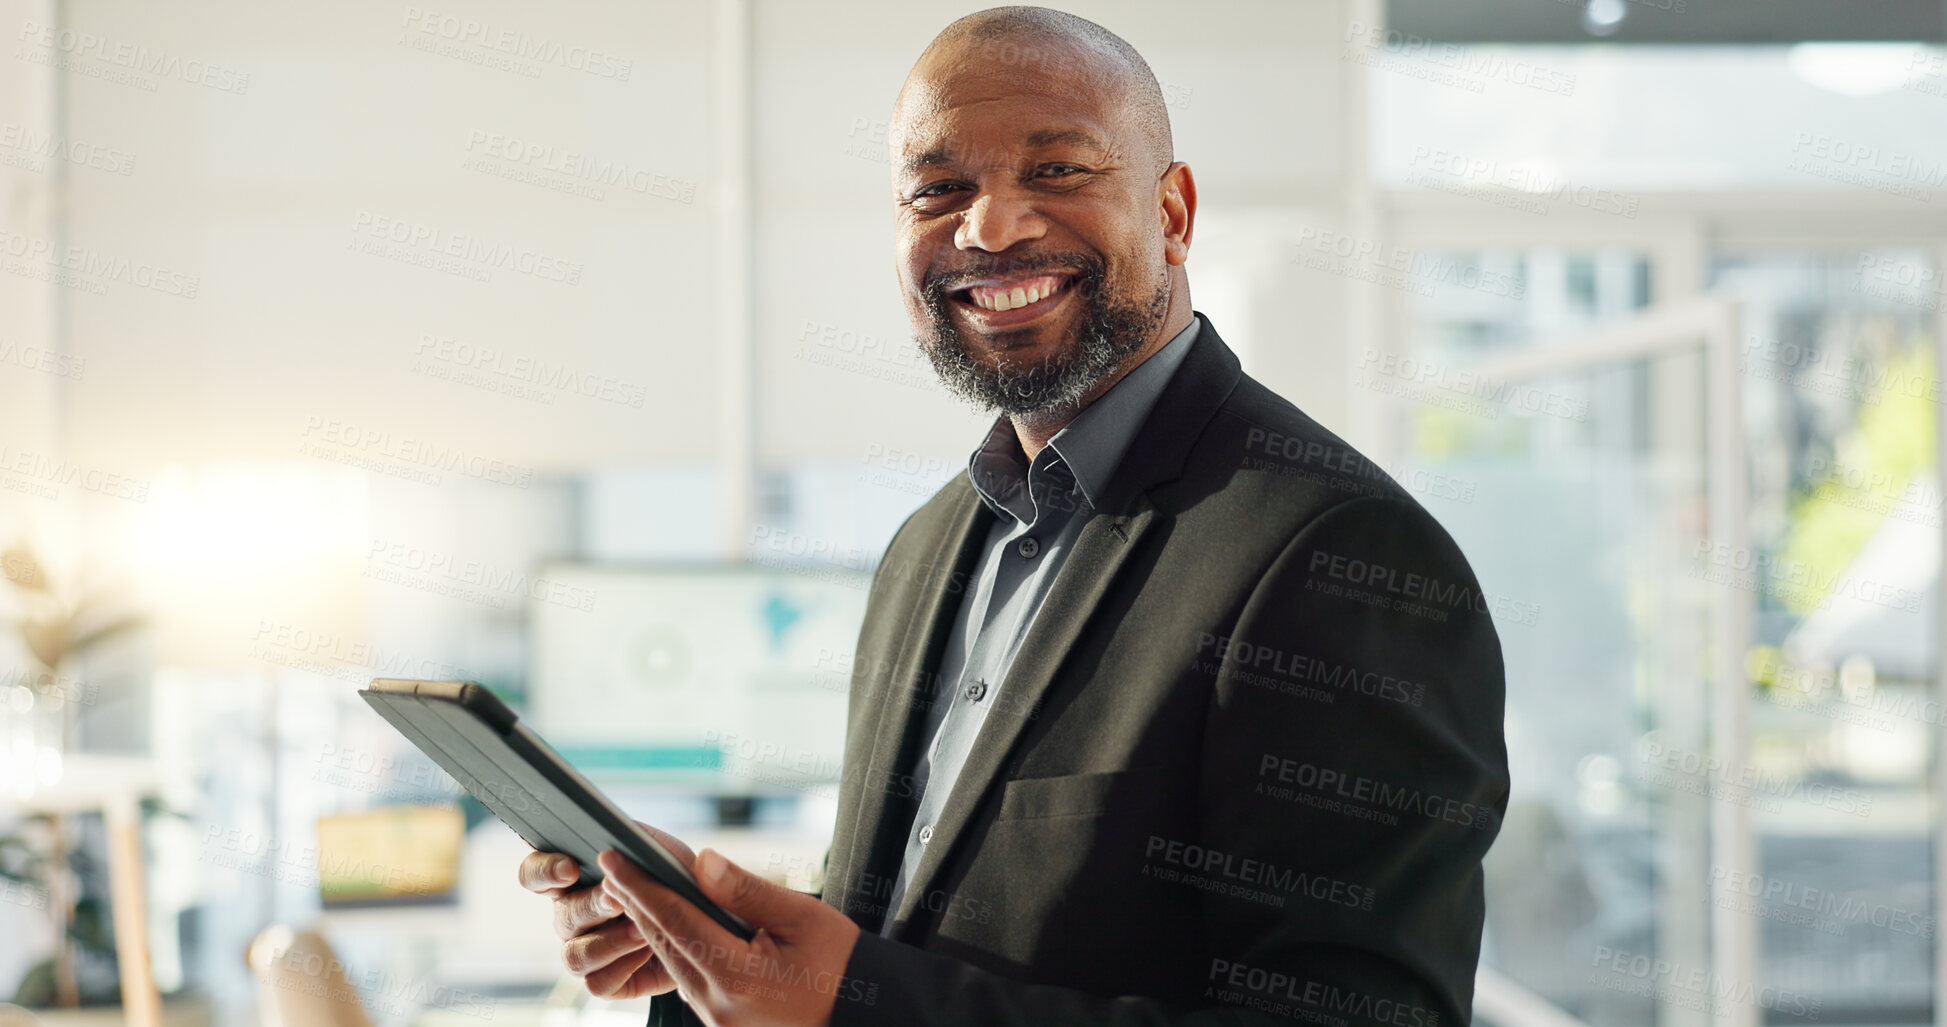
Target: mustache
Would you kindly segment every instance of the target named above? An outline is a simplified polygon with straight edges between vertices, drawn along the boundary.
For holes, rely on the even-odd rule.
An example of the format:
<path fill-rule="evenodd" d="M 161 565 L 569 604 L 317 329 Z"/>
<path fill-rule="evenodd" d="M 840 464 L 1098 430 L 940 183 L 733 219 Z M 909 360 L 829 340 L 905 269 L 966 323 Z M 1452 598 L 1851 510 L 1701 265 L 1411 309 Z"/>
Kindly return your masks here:
<path fill-rule="evenodd" d="M 935 301 L 944 300 L 947 294 L 970 283 L 989 278 L 1002 278 L 1037 272 L 1053 272 L 1074 273 L 1075 284 L 1092 293 L 1105 276 L 1105 268 L 1100 258 L 1084 253 L 1048 253 L 1006 260 L 977 260 L 961 266 L 929 270 L 921 281 L 922 292 Z"/>

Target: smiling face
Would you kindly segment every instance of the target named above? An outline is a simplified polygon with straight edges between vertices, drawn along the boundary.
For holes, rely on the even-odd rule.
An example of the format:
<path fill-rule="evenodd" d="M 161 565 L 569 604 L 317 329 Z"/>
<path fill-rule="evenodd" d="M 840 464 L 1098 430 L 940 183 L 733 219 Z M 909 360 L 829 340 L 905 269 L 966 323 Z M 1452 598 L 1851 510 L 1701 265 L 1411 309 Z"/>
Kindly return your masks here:
<path fill-rule="evenodd" d="M 897 271 L 905 304 L 922 348 L 948 387 L 979 405 L 1029 419 L 1069 414 L 1163 340 L 1165 326 L 1188 320 L 1187 284 L 1182 276 L 1195 197 L 1187 166 L 1172 163 L 1131 111 L 1129 75 L 1086 46 L 1061 40 L 1035 41 L 1032 48 L 996 45 L 990 38 L 983 43 L 937 41 L 910 74 L 894 115 L 890 136 L 897 217 Z M 996 54 L 1037 54 L 1034 60 L 1000 60 Z"/>

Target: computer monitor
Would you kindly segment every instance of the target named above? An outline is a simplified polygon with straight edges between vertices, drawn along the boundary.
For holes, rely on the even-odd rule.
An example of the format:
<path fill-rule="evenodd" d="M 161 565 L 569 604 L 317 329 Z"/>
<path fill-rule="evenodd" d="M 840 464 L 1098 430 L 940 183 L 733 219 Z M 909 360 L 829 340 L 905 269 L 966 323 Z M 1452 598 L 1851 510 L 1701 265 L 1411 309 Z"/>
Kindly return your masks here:
<path fill-rule="evenodd" d="M 317 862 L 321 904 L 328 908 L 455 902 L 466 822 L 459 805 L 442 804 L 393 806 L 352 813 L 319 817 L 317 824 Z"/>
<path fill-rule="evenodd" d="M 802 574 L 749 566 L 714 568 L 627 568 L 559 562 L 542 568 L 547 597 L 531 599 L 530 713 L 535 728 L 569 759 L 596 777 L 639 776 L 694 783 L 719 793 L 752 795 L 830 792 L 839 775 L 852 659 L 871 578 L 864 570 L 824 568 Z"/>

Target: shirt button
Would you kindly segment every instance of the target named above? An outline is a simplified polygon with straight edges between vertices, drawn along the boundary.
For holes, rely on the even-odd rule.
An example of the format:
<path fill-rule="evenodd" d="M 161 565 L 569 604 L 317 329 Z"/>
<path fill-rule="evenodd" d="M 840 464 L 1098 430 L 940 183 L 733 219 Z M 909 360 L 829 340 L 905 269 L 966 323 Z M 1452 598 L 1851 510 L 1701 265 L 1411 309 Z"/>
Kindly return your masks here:
<path fill-rule="evenodd" d="M 926 825 L 921 828 L 918 836 L 921 844 L 923 845 L 929 842 L 932 836 L 933 830 L 932 825 Z"/>
<path fill-rule="evenodd" d="M 982 699 L 986 690 L 985 682 L 977 680 L 966 686 L 965 693 L 966 698 L 972 701 L 978 701 Z"/>
<path fill-rule="evenodd" d="M 1031 536 L 1020 539 L 1017 544 L 1017 550 L 1023 558 L 1032 558 L 1036 556 L 1041 548 L 1037 539 Z"/>

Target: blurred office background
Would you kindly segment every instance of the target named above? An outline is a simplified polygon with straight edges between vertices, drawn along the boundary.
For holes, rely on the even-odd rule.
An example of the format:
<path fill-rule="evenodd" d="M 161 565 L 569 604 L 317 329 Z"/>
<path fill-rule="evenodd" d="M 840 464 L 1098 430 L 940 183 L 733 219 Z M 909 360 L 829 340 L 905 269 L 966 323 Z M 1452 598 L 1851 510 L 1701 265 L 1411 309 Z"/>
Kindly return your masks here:
<path fill-rule="evenodd" d="M 832 818 L 850 650 L 871 569 L 899 520 L 962 466 L 985 421 L 943 393 L 913 343 L 893 282 L 885 118 L 901 78 L 932 34 L 979 3 L 791 0 L 327 5 L 0 0 L 0 968 L 0 1021 L 242 1025 L 639 1022 L 642 1004 L 587 1002 L 563 976 L 545 905 L 514 885 L 521 845 L 354 697 L 372 676 L 472 678 L 502 694 L 636 814 L 797 887 L 814 888 Z M 1488 869 L 1489 915 L 1476 1018 L 1495 1027 L 1939 1023 L 1940 364 L 1947 229 L 1947 19 L 1939 0 L 1074 0 L 1149 58 L 1201 190 L 1192 292 L 1252 373 L 1386 464 L 1460 540 L 1490 593 L 1507 657 L 1513 801 Z"/>

